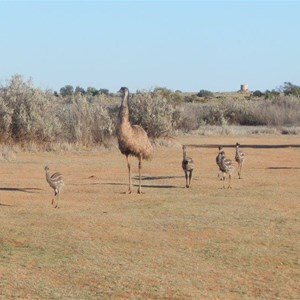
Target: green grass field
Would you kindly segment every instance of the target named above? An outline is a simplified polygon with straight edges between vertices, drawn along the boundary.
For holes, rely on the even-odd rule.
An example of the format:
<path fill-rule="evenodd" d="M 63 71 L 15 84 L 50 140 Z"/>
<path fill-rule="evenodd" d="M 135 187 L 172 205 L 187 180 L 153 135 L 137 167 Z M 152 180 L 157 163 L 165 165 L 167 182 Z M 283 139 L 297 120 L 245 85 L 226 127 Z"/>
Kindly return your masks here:
<path fill-rule="evenodd" d="M 237 140 L 242 144 L 299 144 L 298 136 L 256 135 L 235 137 L 227 136 L 218 137 L 184 136 L 177 137 L 169 147 L 156 147 L 153 160 L 143 164 L 143 195 L 137 195 L 137 160 L 132 158 L 134 194 L 123 194 L 127 188 L 127 168 L 125 159 L 116 148 L 96 152 L 56 153 L 17 153 L 15 159 L 9 162 L 1 161 L 0 182 L 0 299 L 300 299 L 300 184 L 300 148 L 266 149 L 241 148 L 247 156 L 241 180 L 234 174 L 232 189 L 222 189 L 222 183 L 217 178 L 217 167 L 214 160 L 218 149 L 188 147 L 188 154 L 195 160 L 195 170 L 191 188 L 186 190 L 184 176 L 181 166 L 182 153 L 180 144 L 235 144 Z M 66 183 L 60 202 L 60 209 L 54 209 L 51 205 L 52 191 L 45 180 L 44 167 L 47 163 L 51 172 L 59 171 L 64 174 Z M 235 148 L 225 148 L 228 158 L 234 159 Z"/>

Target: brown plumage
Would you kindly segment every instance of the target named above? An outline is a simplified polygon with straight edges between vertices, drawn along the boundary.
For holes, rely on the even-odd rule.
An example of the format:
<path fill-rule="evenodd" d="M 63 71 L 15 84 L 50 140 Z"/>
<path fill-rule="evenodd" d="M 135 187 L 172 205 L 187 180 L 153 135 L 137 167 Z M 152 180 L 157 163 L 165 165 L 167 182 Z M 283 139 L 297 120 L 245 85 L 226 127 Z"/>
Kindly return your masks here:
<path fill-rule="evenodd" d="M 245 159 L 245 155 L 244 153 L 240 151 L 239 146 L 241 145 L 238 143 L 236 143 L 236 151 L 235 160 L 238 164 L 238 176 L 240 180 L 241 178 L 241 173 L 243 165 Z"/>
<path fill-rule="evenodd" d="M 194 167 L 194 163 L 192 158 L 188 157 L 187 158 L 186 151 L 186 147 L 185 145 L 181 148 L 183 149 L 183 153 L 182 168 L 184 170 L 186 181 L 186 188 L 189 188 L 191 184 L 192 174 Z"/>
<path fill-rule="evenodd" d="M 223 188 L 225 188 L 225 174 L 228 174 L 229 179 L 229 183 L 227 188 L 231 188 L 231 177 L 234 170 L 233 162 L 225 157 L 225 152 L 223 151 L 221 151 L 221 161 L 220 168 L 223 174 L 222 178 L 223 180 Z"/>
<path fill-rule="evenodd" d="M 57 172 L 53 174 L 50 177 L 49 171 L 49 167 L 45 165 L 46 179 L 50 186 L 54 191 L 54 195 L 52 199 L 52 205 L 54 205 L 55 203 L 55 199 L 56 197 L 56 205 L 53 207 L 58 208 L 58 199 L 64 185 L 64 182 L 63 175 Z"/>
<path fill-rule="evenodd" d="M 217 177 L 219 178 L 220 177 L 220 173 L 222 173 L 221 169 L 220 165 L 221 167 L 221 162 L 222 154 L 221 156 L 222 147 L 220 146 L 218 147 L 219 151 L 216 157 L 216 164 L 217 164 L 219 168 L 218 175 Z M 222 181 L 222 178 L 221 179 Z"/>
<path fill-rule="evenodd" d="M 122 154 L 126 155 L 127 164 L 129 175 L 129 182 L 128 193 L 132 193 L 131 186 L 131 170 L 129 156 L 134 156 L 138 158 L 139 162 L 138 166 L 139 168 L 139 182 L 138 193 L 141 193 L 141 175 L 142 159 L 150 159 L 153 149 L 146 132 L 141 126 L 136 125 L 132 125 L 129 120 L 128 99 L 129 95 L 129 91 L 127 87 L 122 87 L 119 92 L 121 93 L 123 97 L 118 116 L 117 133 L 119 148 Z"/>

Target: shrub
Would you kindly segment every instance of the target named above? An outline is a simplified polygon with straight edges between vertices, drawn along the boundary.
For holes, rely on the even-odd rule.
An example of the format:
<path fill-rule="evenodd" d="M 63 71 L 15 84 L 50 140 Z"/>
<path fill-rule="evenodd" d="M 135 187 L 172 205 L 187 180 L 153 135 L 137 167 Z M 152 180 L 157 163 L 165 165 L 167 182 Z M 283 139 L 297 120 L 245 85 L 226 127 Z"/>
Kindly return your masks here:
<path fill-rule="evenodd" d="M 285 82 L 282 88 L 280 89 L 283 91 L 284 95 L 294 95 L 292 96 L 300 97 L 300 87 L 289 82 Z"/>
<path fill-rule="evenodd" d="M 264 92 L 263 94 L 260 90 L 257 90 L 253 92 L 252 95 L 256 97 L 260 97 L 264 96 Z"/>
<path fill-rule="evenodd" d="M 277 91 L 273 89 L 274 90 L 269 91 L 271 90 L 266 90 L 265 95 L 265 99 L 273 99 L 279 96 L 280 94 L 281 93 Z"/>
<path fill-rule="evenodd" d="M 184 101 L 184 97 L 182 94 L 182 92 L 178 91 L 178 90 L 174 92 L 172 90 L 162 87 L 156 87 L 152 92 L 153 96 L 161 97 L 165 99 L 170 102 L 174 103 L 175 105 L 180 104 Z"/>
<path fill-rule="evenodd" d="M 214 96 L 214 95 L 211 91 L 205 90 L 200 90 L 197 95 L 199 97 L 209 98 Z"/>
<path fill-rule="evenodd" d="M 153 93 L 139 92 L 134 95 L 130 101 L 130 119 L 133 124 L 137 124 L 143 127 L 147 132 L 150 137 L 154 138 L 171 135 L 170 134 L 174 125 L 174 121 L 173 117 L 176 110 L 174 105 L 159 93 Z"/>
<path fill-rule="evenodd" d="M 63 87 L 60 90 L 60 92 L 61 96 L 65 97 L 66 96 L 72 96 L 74 93 L 74 89 L 72 85 L 67 85 Z"/>
<path fill-rule="evenodd" d="M 197 129 L 204 124 L 211 125 L 216 125 L 224 127 L 228 125 L 240 125 L 253 126 L 264 125 L 271 126 L 294 125 L 300 125 L 300 116 L 298 112 L 300 111 L 300 103 L 298 98 L 290 96 L 277 96 L 279 97 L 267 101 L 263 99 L 254 101 L 252 100 L 236 100 L 230 99 L 212 100 L 208 103 L 186 103 L 183 107 L 181 114 L 181 121 L 178 127 L 185 131 L 193 130 Z"/>
<path fill-rule="evenodd" d="M 30 80 L 26 81 L 19 75 L 14 75 L 7 86 L 0 88 L 0 132 L 2 141 L 11 141 L 23 144 L 36 143 L 36 144 L 49 143 L 69 143 L 87 145 L 99 143 L 106 144 L 107 140 L 113 135 L 115 122 L 109 113 L 105 94 L 94 97 L 95 101 L 90 100 L 92 96 L 79 92 L 79 88 L 77 89 L 78 93 L 70 95 L 66 94 L 62 97 L 51 92 L 38 89 L 33 87 Z"/>

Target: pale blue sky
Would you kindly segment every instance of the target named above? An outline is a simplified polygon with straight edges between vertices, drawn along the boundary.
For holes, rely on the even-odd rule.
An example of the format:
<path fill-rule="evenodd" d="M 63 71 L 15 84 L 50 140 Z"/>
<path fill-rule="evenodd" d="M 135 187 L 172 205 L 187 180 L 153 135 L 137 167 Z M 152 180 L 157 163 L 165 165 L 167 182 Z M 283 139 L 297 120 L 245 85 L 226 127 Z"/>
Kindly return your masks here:
<path fill-rule="evenodd" d="M 93 1 L 26 1 L 16 2 L 0 2 L 0 82 L 4 83 L 13 75 L 17 73 L 27 78 L 32 77 L 35 86 L 57 90 L 68 83 L 74 86 L 106 88 L 113 92 L 124 86 L 128 86 L 130 90 L 149 89 L 160 86 L 176 90 L 196 92 L 203 88 L 214 92 L 239 90 L 240 84 L 247 83 L 251 90 L 263 90 L 277 88 L 287 80 L 300 86 L 300 2 L 296 1 Z"/>

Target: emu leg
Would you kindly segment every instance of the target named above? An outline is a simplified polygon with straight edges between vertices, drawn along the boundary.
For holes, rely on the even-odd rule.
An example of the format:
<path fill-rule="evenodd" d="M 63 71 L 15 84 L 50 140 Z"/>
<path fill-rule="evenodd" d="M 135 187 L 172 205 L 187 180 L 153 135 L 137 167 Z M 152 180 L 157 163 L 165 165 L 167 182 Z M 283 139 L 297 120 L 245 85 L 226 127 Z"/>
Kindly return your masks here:
<path fill-rule="evenodd" d="M 57 194 L 56 197 L 56 204 L 54 208 L 58 208 L 58 204 L 59 194 Z"/>
<path fill-rule="evenodd" d="M 191 185 L 192 174 L 193 170 L 192 169 L 189 174 L 189 188 Z"/>
<path fill-rule="evenodd" d="M 143 158 L 139 157 L 139 162 L 138 166 L 139 170 L 139 181 L 138 194 L 141 194 L 142 193 L 141 188 L 141 173 L 142 163 L 142 159 Z"/>
<path fill-rule="evenodd" d="M 52 205 L 54 205 L 56 196 L 57 196 L 57 192 L 55 188 L 54 193 L 54 195 L 52 199 L 52 203 L 51 201 Z"/>
<path fill-rule="evenodd" d="M 219 168 L 218 177 L 221 182 L 222 180 L 222 172 Z"/>
<path fill-rule="evenodd" d="M 231 188 L 232 188 L 230 184 L 231 184 L 231 174 L 229 174 L 229 182 L 228 189 Z"/>
<path fill-rule="evenodd" d="M 223 181 L 223 187 L 225 190 L 225 174 L 224 172 L 222 177 Z"/>
<path fill-rule="evenodd" d="M 243 162 L 241 162 L 240 169 L 240 174 L 239 179 L 241 179 L 241 171 L 242 173 Z"/>
<path fill-rule="evenodd" d="M 131 187 L 131 169 L 130 162 L 128 154 L 126 157 L 128 170 L 129 174 L 129 185 L 127 193 L 131 194 L 130 193 L 132 192 Z"/>
<path fill-rule="evenodd" d="M 186 170 L 185 172 L 186 184 L 186 188 L 188 188 L 189 187 L 188 182 L 188 174 Z"/>

